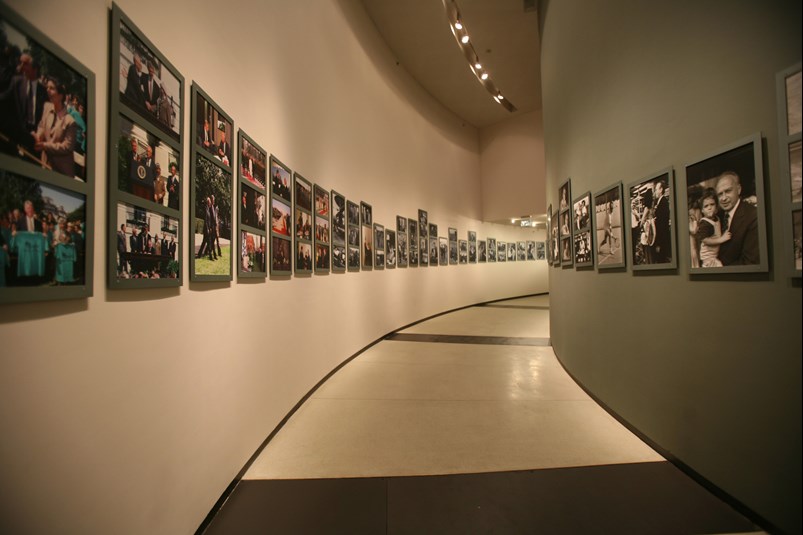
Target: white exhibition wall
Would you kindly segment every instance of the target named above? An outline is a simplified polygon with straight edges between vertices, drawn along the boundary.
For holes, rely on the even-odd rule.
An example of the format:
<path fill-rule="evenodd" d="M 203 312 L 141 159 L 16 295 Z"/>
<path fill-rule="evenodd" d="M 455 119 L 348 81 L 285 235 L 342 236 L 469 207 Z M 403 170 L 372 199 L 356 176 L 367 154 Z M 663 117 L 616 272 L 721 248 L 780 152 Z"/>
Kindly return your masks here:
<path fill-rule="evenodd" d="M 0 425 L 4 431 L 0 447 L 0 533 L 192 533 L 234 476 L 290 409 L 328 372 L 368 343 L 401 326 L 436 313 L 477 302 L 548 291 L 546 262 L 529 262 L 373 271 L 281 280 L 189 283 L 185 249 L 184 286 L 178 289 L 109 291 L 105 285 L 109 1 L 78 0 L 59 5 L 47 0 L 11 0 L 9 5 L 96 73 L 97 78 L 96 145 L 96 241 L 94 298 L 0 307 Z M 221 4 L 190 1 L 122 0 L 118 4 L 186 78 L 185 104 L 189 103 L 189 86 L 195 80 L 258 143 L 313 182 L 373 205 L 375 222 L 394 225 L 396 214 L 414 218 L 421 207 L 444 236 L 448 227 L 506 241 L 544 238 L 543 232 L 481 223 L 482 207 L 479 135 L 432 100 L 394 61 L 358 1 L 237 1 Z M 188 175 L 183 173 L 183 199 L 188 199 Z M 185 144 L 184 169 L 188 169 L 189 146 Z"/>

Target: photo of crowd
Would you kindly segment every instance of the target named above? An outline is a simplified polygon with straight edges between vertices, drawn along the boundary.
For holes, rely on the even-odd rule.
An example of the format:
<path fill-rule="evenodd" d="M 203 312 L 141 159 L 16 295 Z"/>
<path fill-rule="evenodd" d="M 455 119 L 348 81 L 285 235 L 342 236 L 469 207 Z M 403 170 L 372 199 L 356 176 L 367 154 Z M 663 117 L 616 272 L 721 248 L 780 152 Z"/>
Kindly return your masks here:
<path fill-rule="evenodd" d="M 277 236 L 271 236 L 271 273 L 280 274 L 290 274 L 291 270 L 291 241 Z"/>
<path fill-rule="evenodd" d="M 199 153 L 196 156 L 194 180 L 194 229 L 194 275 L 231 275 L 231 241 L 233 237 L 231 216 L 232 212 L 232 175 Z"/>
<path fill-rule="evenodd" d="M 121 115 L 119 119 L 120 133 L 118 140 L 118 158 L 117 165 L 118 189 L 162 206 L 178 210 L 180 206 L 181 182 L 179 172 L 180 155 L 166 143 L 160 141 L 141 126 Z"/>
<path fill-rule="evenodd" d="M 308 212 L 312 211 L 312 185 L 296 173 L 294 176 L 295 190 L 295 196 L 296 208 L 300 208 Z M 280 195 L 275 190 L 274 191 L 275 194 Z"/>
<path fill-rule="evenodd" d="M 325 272 L 329 271 L 330 265 L 330 247 L 327 245 L 315 244 L 315 272 Z"/>
<path fill-rule="evenodd" d="M 332 203 L 333 207 L 332 222 L 332 243 L 338 245 L 345 245 L 346 220 L 346 201 L 345 197 L 335 192 L 332 192 Z"/>
<path fill-rule="evenodd" d="M 126 24 L 121 22 L 120 26 L 119 61 L 119 80 L 120 102 L 151 121 L 154 125 L 177 141 L 179 141 L 180 130 L 181 82 L 137 36 Z"/>
<path fill-rule="evenodd" d="M 195 132 L 197 146 L 226 166 L 232 166 L 232 148 L 231 143 L 233 127 L 232 123 L 198 90 L 195 94 L 196 102 Z"/>
<path fill-rule="evenodd" d="M 274 198 L 271 204 L 272 209 L 271 228 L 272 232 L 289 237 L 290 235 L 290 216 L 290 207 L 282 201 Z"/>
<path fill-rule="evenodd" d="M 295 269 L 296 273 L 307 273 L 311 272 L 313 268 L 312 251 L 312 245 L 309 243 L 296 241 L 296 258 Z"/>
<path fill-rule="evenodd" d="M 672 210 L 670 206 L 672 193 L 669 183 L 669 173 L 658 176 L 629 186 L 632 242 L 632 266 L 663 265 L 671 265 L 673 258 L 671 220 Z"/>
<path fill-rule="evenodd" d="M 38 167 L 50 170 L 65 176 L 86 182 L 87 134 L 88 117 L 87 102 L 87 79 L 54 55 L 51 51 L 0 16 L 0 152 Z"/>
<path fill-rule="evenodd" d="M 594 196 L 594 201 L 596 242 L 596 253 L 597 263 L 600 268 L 608 266 L 623 266 L 624 258 L 622 236 L 622 219 L 621 186 L 617 185 Z"/>
<path fill-rule="evenodd" d="M 85 283 L 86 198 L 79 194 L 5 171 L 0 171 L 0 287 L 24 287 L 81 285 Z"/>
<path fill-rule="evenodd" d="M 258 189 L 265 190 L 266 185 L 267 157 L 266 153 L 262 151 L 247 138 L 241 131 L 240 141 L 241 145 L 240 158 L 240 175 Z"/>
<path fill-rule="evenodd" d="M 286 167 L 273 157 L 271 157 L 270 162 L 271 185 L 273 194 L 283 199 L 289 203 L 291 202 L 290 177 L 290 171 Z M 302 203 L 301 207 L 305 207 Z"/>
<path fill-rule="evenodd" d="M 241 271 L 245 273 L 266 273 L 266 241 L 264 236 L 258 235 L 243 231 L 241 234 Z"/>
<path fill-rule="evenodd" d="M 264 231 L 266 230 L 266 196 L 262 193 L 246 185 L 241 183 L 241 191 L 240 212 L 241 224 L 246 225 Z"/>
<path fill-rule="evenodd" d="M 117 204 L 117 220 L 118 224 L 116 245 L 117 249 L 117 280 L 136 279 L 177 279 L 180 274 L 179 255 L 180 237 L 178 220 L 143 208 L 122 203 Z"/>
<path fill-rule="evenodd" d="M 320 216 L 328 217 L 330 213 L 330 199 L 329 192 L 315 184 L 314 191 L 315 213 Z"/>

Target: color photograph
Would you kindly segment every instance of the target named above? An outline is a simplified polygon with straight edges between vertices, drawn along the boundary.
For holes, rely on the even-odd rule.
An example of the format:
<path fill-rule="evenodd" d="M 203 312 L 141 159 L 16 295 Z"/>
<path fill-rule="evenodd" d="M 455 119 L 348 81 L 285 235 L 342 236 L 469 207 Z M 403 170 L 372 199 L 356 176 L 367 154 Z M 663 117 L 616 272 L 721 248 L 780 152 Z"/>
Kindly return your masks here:
<path fill-rule="evenodd" d="M 312 241 L 312 216 L 309 214 L 296 208 L 295 227 L 295 235 L 298 240 L 303 240 Z"/>
<path fill-rule="evenodd" d="M 265 190 L 266 186 L 267 166 L 267 154 L 261 150 L 244 135 L 241 130 L 240 143 L 240 155 L 239 160 L 241 177 L 248 181 L 252 185 L 261 190 Z"/>
<path fill-rule="evenodd" d="M 241 182 L 240 217 L 241 224 L 249 226 L 262 231 L 266 231 L 266 196 L 257 190 Z"/>
<path fill-rule="evenodd" d="M 314 193 L 314 199 L 315 213 L 320 216 L 328 217 L 330 214 L 330 195 L 328 191 L 316 185 L 313 187 Z"/>
<path fill-rule="evenodd" d="M 181 182 L 179 170 L 180 154 L 167 144 L 161 141 L 141 126 L 122 115 L 119 118 L 120 131 L 117 151 L 118 155 L 117 166 L 118 189 L 159 205 L 178 210 L 180 206 Z"/>
<path fill-rule="evenodd" d="M 163 278 L 176 279 L 180 273 L 179 257 L 180 237 L 178 220 L 143 208 L 122 203 L 117 204 L 117 220 L 119 224 L 117 231 L 117 280 L 138 279 L 159 279 Z"/>
<path fill-rule="evenodd" d="M 312 184 L 297 173 L 294 174 L 295 192 L 295 204 L 296 208 L 300 208 L 308 212 L 312 212 Z M 289 201 L 287 197 L 281 194 L 285 192 L 280 186 L 279 193 L 275 190 L 274 193 Z"/>
<path fill-rule="evenodd" d="M 275 198 L 271 200 L 272 213 L 271 224 L 272 232 L 285 236 L 290 236 L 290 207 L 280 200 Z"/>
<path fill-rule="evenodd" d="M 193 275 L 231 276 L 232 206 L 232 175 L 199 153 L 196 156 L 194 180 L 194 219 L 193 223 L 194 233 L 193 251 L 195 258 Z"/>
<path fill-rule="evenodd" d="M 329 234 L 330 228 L 330 224 L 328 218 L 319 216 L 315 216 L 315 242 L 318 243 L 330 244 L 330 238 Z"/>
<path fill-rule="evenodd" d="M 205 151 L 225 166 L 232 166 L 232 141 L 233 127 L 232 123 L 225 114 L 209 101 L 196 85 L 195 99 L 195 136 L 197 147 Z"/>
<path fill-rule="evenodd" d="M 242 273 L 266 273 L 266 260 L 267 256 L 266 249 L 266 240 L 264 236 L 259 235 L 244 231 L 241 231 L 241 248 L 240 269 Z"/>
<path fill-rule="evenodd" d="M 271 273 L 279 275 L 289 275 L 291 272 L 291 240 L 275 236 L 271 236 Z"/>
<path fill-rule="evenodd" d="M 289 204 L 291 201 L 291 188 L 290 184 L 291 178 L 291 171 L 277 159 L 271 155 L 270 160 L 271 191 L 273 195 L 281 198 Z"/>
<path fill-rule="evenodd" d="M 315 273 L 324 273 L 329 271 L 330 267 L 330 249 L 329 245 L 320 244 L 316 243 L 314 247 L 315 249 Z"/>
<path fill-rule="evenodd" d="M 312 247 L 311 243 L 296 241 L 296 249 L 295 272 L 298 273 L 311 273 L 313 269 Z"/>

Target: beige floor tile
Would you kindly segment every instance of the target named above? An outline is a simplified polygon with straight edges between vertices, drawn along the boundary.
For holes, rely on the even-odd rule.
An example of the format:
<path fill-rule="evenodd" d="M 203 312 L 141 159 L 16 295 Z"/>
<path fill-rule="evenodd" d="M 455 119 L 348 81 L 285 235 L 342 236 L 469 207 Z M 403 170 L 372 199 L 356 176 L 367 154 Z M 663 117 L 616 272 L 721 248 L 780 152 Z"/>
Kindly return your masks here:
<path fill-rule="evenodd" d="M 489 303 L 495 307 L 500 306 L 549 306 L 549 294 L 541 295 L 518 298 Z"/>
<path fill-rule="evenodd" d="M 409 334 L 471 335 L 482 336 L 525 337 L 549 338 L 549 310 L 490 307 L 472 307 L 431 319 L 398 332 Z"/>

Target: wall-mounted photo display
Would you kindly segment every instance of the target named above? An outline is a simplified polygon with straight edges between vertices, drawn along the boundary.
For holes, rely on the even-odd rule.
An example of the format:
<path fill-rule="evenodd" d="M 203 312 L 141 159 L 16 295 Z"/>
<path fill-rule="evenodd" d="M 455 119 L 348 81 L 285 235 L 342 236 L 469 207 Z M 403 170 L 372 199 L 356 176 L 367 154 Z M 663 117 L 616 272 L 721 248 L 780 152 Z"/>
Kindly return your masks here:
<path fill-rule="evenodd" d="M 372 206 L 361 200 L 360 207 L 361 235 L 361 259 L 362 263 L 361 267 L 364 271 L 373 269 L 374 259 L 374 240 L 373 223 Z"/>
<path fill-rule="evenodd" d="M 437 266 L 439 261 L 438 258 L 438 230 L 437 225 L 430 223 L 429 226 L 429 266 Z"/>
<path fill-rule="evenodd" d="M 116 209 L 117 214 L 116 219 L 120 225 L 117 231 L 116 276 L 121 280 L 147 279 L 151 280 L 176 279 L 180 276 L 180 241 L 179 220 L 139 206 L 118 202 Z"/>
<path fill-rule="evenodd" d="M 407 218 L 401 216 L 397 216 L 397 223 L 396 227 L 397 235 L 397 265 L 401 268 L 407 267 L 408 263 L 407 229 Z"/>
<path fill-rule="evenodd" d="M 587 192 L 577 197 L 573 202 L 573 231 L 575 232 L 589 230 L 591 225 L 591 192 Z"/>
<path fill-rule="evenodd" d="M 330 235 L 331 229 L 331 224 L 330 193 L 316 184 L 313 188 L 314 214 L 315 273 L 328 273 L 330 270 L 330 249 L 331 239 Z"/>
<path fill-rule="evenodd" d="M 768 268 L 765 212 L 767 201 L 764 195 L 763 163 L 760 134 L 756 133 L 709 154 L 686 166 L 686 206 L 689 228 L 690 272 L 694 274 L 733 272 L 765 272 Z"/>
<path fill-rule="evenodd" d="M 622 197 L 622 185 L 620 181 L 594 194 L 594 218 L 593 222 L 594 234 L 593 239 L 597 269 L 601 270 L 625 267 L 625 252 L 623 226 L 624 217 Z"/>
<path fill-rule="evenodd" d="M 359 271 L 360 267 L 360 250 L 361 246 L 360 235 L 360 209 L 359 205 L 351 201 L 347 200 L 347 246 L 346 250 L 347 258 L 347 271 Z"/>
<path fill-rule="evenodd" d="M 117 6 L 113 4 L 111 20 L 111 61 L 108 160 L 109 164 L 108 243 L 108 280 L 110 289 L 179 286 L 182 282 L 181 265 L 185 246 L 183 242 L 171 264 L 171 273 L 165 277 L 163 260 L 157 277 L 128 277 L 120 272 L 119 257 L 123 246 L 128 247 L 127 254 L 142 254 L 131 249 L 132 240 L 125 241 L 120 234 L 123 223 L 129 235 L 137 224 L 119 219 L 127 214 L 118 208 L 124 204 L 154 220 L 169 221 L 176 243 L 180 240 L 183 230 L 183 210 L 186 203 L 182 198 L 182 180 L 189 175 L 183 168 L 184 78 Z M 153 238 L 153 227 L 144 234 L 142 228 L 137 228 L 138 239 L 147 244 L 149 234 Z M 228 206 L 231 210 L 232 185 L 229 171 Z M 196 165 L 194 152 L 190 152 L 190 174 Z M 191 228 L 195 229 L 194 218 L 190 218 Z M 148 266 L 148 262 L 142 261 L 139 266 Z M 191 251 L 194 242 L 191 238 L 189 245 Z M 226 271 L 231 279 L 231 267 Z M 194 274 L 192 260 L 190 274 Z M 131 268 L 130 262 L 124 267 Z M 172 276 L 173 267 L 177 272 Z"/>
<path fill-rule="evenodd" d="M 270 204 L 270 240 L 271 250 L 270 275 L 275 276 L 286 276 L 292 274 L 293 257 L 297 259 L 300 254 L 299 250 L 293 250 L 292 236 L 296 231 L 293 221 L 292 204 L 291 170 L 272 154 L 269 158 L 268 171 L 271 185 Z M 311 183 L 297 174 L 296 187 L 305 188 L 308 193 L 306 197 L 302 195 L 300 200 L 302 208 L 307 215 L 307 223 L 310 227 L 311 232 L 314 225 L 312 217 Z M 307 239 L 307 243 L 311 258 L 312 249 L 311 240 Z"/>
<path fill-rule="evenodd" d="M 477 263 L 477 236 L 475 231 L 468 231 L 468 263 Z"/>
<path fill-rule="evenodd" d="M 190 205 L 193 209 L 192 228 L 190 272 L 190 281 L 232 281 L 232 246 L 236 241 L 232 217 L 233 197 L 232 164 L 232 148 L 228 140 L 233 128 L 233 122 L 207 94 L 194 82 L 191 88 L 192 115 L 195 119 L 195 131 L 196 143 L 192 145 L 191 158 Z M 205 123 L 211 117 L 220 133 L 220 140 L 226 143 L 220 146 L 225 150 L 221 153 L 209 151 L 200 142 Z"/>
<path fill-rule="evenodd" d="M 565 211 L 560 213 L 559 217 L 560 227 L 560 238 L 571 236 L 572 230 L 572 222 L 571 215 L 569 211 Z"/>
<path fill-rule="evenodd" d="M 559 188 L 559 195 L 558 212 L 561 213 L 570 209 L 571 195 L 571 179 L 567 179 Z"/>
<path fill-rule="evenodd" d="M 573 263 L 573 251 L 572 236 L 560 237 L 560 262 L 563 267 L 572 267 Z"/>
<path fill-rule="evenodd" d="M 546 260 L 547 256 L 546 251 L 547 251 L 546 242 L 538 241 L 535 242 L 536 256 L 536 260 Z"/>
<path fill-rule="evenodd" d="M 53 300 L 90 297 L 92 293 L 94 236 L 95 146 L 95 75 L 58 45 L 4 4 L 0 4 L 0 37 L 3 53 L 3 73 L 0 84 L 3 106 L 0 116 L 0 303 Z M 109 253 L 109 265 L 114 261 L 114 253 Z"/>
<path fill-rule="evenodd" d="M 467 240 L 463 240 L 459 239 L 458 242 L 458 264 L 468 264 L 468 244 Z"/>
<path fill-rule="evenodd" d="M 331 266 L 333 272 L 346 272 L 346 253 L 345 248 L 346 244 L 347 210 L 345 196 L 333 190 L 331 193 L 331 206 L 332 214 L 331 218 L 332 262 Z"/>
<path fill-rule="evenodd" d="M 517 251 L 516 242 L 508 242 L 507 245 L 507 261 L 511 262 L 517 260 Z"/>
<path fill-rule="evenodd" d="M 312 253 L 313 233 L 312 194 L 312 184 L 297 172 L 293 174 L 295 198 L 294 211 L 294 222 L 295 254 L 294 273 L 299 274 L 310 274 L 313 270 L 313 257 Z M 280 198 L 276 200 L 280 205 L 280 211 L 284 201 Z"/>
<path fill-rule="evenodd" d="M 797 64 L 778 73 L 776 77 L 779 135 L 780 164 L 779 168 L 782 182 L 788 182 L 789 196 L 784 195 L 783 203 L 786 251 L 785 265 L 789 274 L 794 277 L 801 277 L 800 215 L 803 198 L 803 180 L 801 166 L 801 105 L 803 98 L 801 87 L 801 63 Z"/>
<path fill-rule="evenodd" d="M 477 242 L 478 250 L 478 263 L 487 263 L 487 243 L 484 239 Z"/>
<path fill-rule="evenodd" d="M 592 241 L 591 230 L 576 231 L 573 238 L 574 240 L 574 262 L 576 267 L 584 267 L 593 266 Z"/>
<path fill-rule="evenodd" d="M 239 201 L 238 234 L 240 238 L 238 242 L 238 276 L 246 278 L 265 278 L 267 274 L 267 192 L 266 188 L 267 154 L 260 146 L 243 131 L 238 130 L 238 144 L 240 157 L 239 174 Z"/>
<path fill-rule="evenodd" d="M 408 219 L 408 263 L 410 267 L 417 267 L 419 263 L 418 256 L 418 222 L 414 219 Z"/>
<path fill-rule="evenodd" d="M 527 258 L 526 253 L 526 243 L 523 241 L 518 241 L 516 244 L 516 261 L 526 261 Z"/>
<path fill-rule="evenodd" d="M 232 165 L 232 144 L 233 124 L 231 118 L 221 111 L 220 107 L 213 103 L 205 93 L 196 84 L 192 84 L 198 91 L 193 93 L 192 103 L 194 107 L 194 126 L 195 148 L 205 155 L 220 163 L 230 169 Z"/>
<path fill-rule="evenodd" d="M 669 168 L 639 180 L 628 185 L 627 190 L 629 201 L 632 239 L 629 240 L 629 255 L 634 270 L 672 269 L 677 267 L 677 256 L 674 250 L 675 239 L 674 230 L 674 183 L 673 170 Z"/>
<path fill-rule="evenodd" d="M 428 215 L 426 211 L 419 209 L 418 214 L 419 247 L 419 264 L 423 267 L 428 266 L 429 264 L 428 221 Z"/>
<path fill-rule="evenodd" d="M 374 244 L 374 267 L 377 269 L 385 269 L 385 230 L 383 225 L 376 223 L 373 224 Z"/>
<path fill-rule="evenodd" d="M 456 228 L 448 227 L 449 255 L 448 259 L 450 264 L 457 265 L 459 260 L 458 257 L 458 232 Z"/>
<path fill-rule="evenodd" d="M 488 262 L 497 262 L 497 243 L 495 238 L 487 238 L 487 246 Z"/>
<path fill-rule="evenodd" d="M 397 253 L 396 232 L 387 228 L 385 232 L 386 236 L 385 247 L 386 253 L 386 259 L 385 263 L 387 268 L 392 269 L 396 267 L 397 263 Z"/>
<path fill-rule="evenodd" d="M 550 254 L 551 256 L 550 261 L 551 265 L 555 267 L 560 266 L 561 252 L 559 230 L 559 213 L 556 211 L 551 213 L 549 229 L 550 231 Z"/>
<path fill-rule="evenodd" d="M 536 242 L 527 240 L 526 243 L 526 260 L 531 261 L 536 261 Z M 538 242 L 541 243 L 543 242 Z"/>
<path fill-rule="evenodd" d="M 446 236 L 442 236 L 437 239 L 439 240 L 438 247 L 439 252 L 438 256 L 439 260 L 439 265 L 444 266 L 448 265 L 448 241 Z"/>

